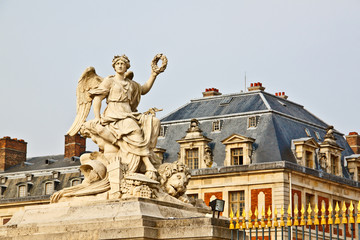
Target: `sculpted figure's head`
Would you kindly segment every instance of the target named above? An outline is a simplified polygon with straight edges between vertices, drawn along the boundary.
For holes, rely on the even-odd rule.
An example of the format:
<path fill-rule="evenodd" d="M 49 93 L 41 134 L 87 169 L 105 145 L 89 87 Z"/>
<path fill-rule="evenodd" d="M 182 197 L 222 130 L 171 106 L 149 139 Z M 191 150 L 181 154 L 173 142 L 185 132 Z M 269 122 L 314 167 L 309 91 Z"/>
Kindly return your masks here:
<path fill-rule="evenodd" d="M 166 192 L 170 195 L 177 198 L 181 196 L 186 192 L 186 188 L 190 178 L 191 177 L 189 169 L 186 165 L 180 162 L 176 161 L 173 163 L 165 163 L 160 166 L 158 170 L 160 176 L 160 180 L 161 186 L 165 192 Z"/>
<path fill-rule="evenodd" d="M 80 168 L 81 171 L 84 175 L 85 179 L 84 179 L 83 183 L 88 183 L 88 184 L 99 181 L 105 178 L 106 177 L 106 173 L 107 171 L 105 165 L 100 162 L 101 161 L 95 160 L 91 160 L 80 166 Z"/>
<path fill-rule="evenodd" d="M 128 57 L 126 55 L 122 55 L 120 56 L 114 56 L 113 60 L 112 61 L 112 65 L 115 70 L 116 70 L 115 66 L 117 65 L 115 64 L 119 64 L 118 62 L 120 61 L 125 64 L 126 70 L 130 68 L 131 64 L 130 66 L 130 61 Z"/>

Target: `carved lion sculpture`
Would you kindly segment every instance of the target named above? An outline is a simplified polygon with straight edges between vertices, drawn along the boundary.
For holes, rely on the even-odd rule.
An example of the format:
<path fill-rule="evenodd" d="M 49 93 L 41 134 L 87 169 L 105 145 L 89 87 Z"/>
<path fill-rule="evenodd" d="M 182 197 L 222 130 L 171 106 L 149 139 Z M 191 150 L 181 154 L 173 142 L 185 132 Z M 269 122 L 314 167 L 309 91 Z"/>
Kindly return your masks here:
<path fill-rule="evenodd" d="M 189 169 L 186 165 L 180 162 L 176 161 L 172 163 L 165 163 L 161 165 L 158 169 L 161 187 L 165 192 L 174 197 L 186 203 L 189 203 L 189 200 L 186 194 L 185 194 L 190 177 L 191 177 Z"/>

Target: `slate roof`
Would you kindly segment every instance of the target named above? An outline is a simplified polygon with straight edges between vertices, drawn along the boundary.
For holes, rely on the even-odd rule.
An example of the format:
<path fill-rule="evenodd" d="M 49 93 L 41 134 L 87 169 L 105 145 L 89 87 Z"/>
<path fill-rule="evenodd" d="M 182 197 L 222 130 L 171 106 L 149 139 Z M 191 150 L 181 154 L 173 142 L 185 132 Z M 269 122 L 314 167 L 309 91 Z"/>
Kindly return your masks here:
<path fill-rule="evenodd" d="M 73 159 L 69 158 L 64 159 L 64 155 L 51 155 L 47 156 L 43 156 L 30 158 L 27 159 L 26 164 L 22 164 L 16 165 L 7 169 L 5 172 L 8 173 L 27 171 L 40 170 L 45 170 L 50 169 L 67 167 L 76 166 L 80 166 L 80 161 L 78 160 L 74 161 Z M 46 163 L 46 160 L 55 160 L 48 163 Z"/>
<path fill-rule="evenodd" d="M 200 125 L 203 135 L 213 140 L 209 144 L 213 151 L 215 161 L 217 166 L 223 166 L 225 157 L 225 146 L 220 142 L 224 139 L 233 134 L 238 134 L 247 137 L 254 138 L 252 162 L 257 163 L 284 161 L 295 163 L 297 162 L 291 147 L 291 140 L 296 139 L 309 137 L 304 129 L 309 129 L 310 135 L 318 142 L 322 142 L 328 126 L 325 122 L 308 111 L 303 106 L 293 102 L 262 91 L 254 91 L 250 92 L 208 97 L 193 100 L 164 117 L 161 120 L 162 125 L 167 127 L 165 137 L 159 138 L 156 146 L 166 149 L 165 158 L 165 162 L 172 162 L 177 160 L 177 154 L 180 148 L 176 141 L 184 137 L 189 126 L 190 120 L 194 118 L 199 119 Z M 335 131 L 338 145 L 345 149 L 342 153 L 342 164 L 344 156 L 354 154 L 341 133 Z M 248 129 L 248 116 L 259 116 L 258 126 L 254 129 Z M 216 119 L 222 120 L 222 127 L 220 132 L 212 132 L 212 122 Z M 220 103 L 231 98 L 230 104 L 221 105 Z M 344 177 L 350 176 L 344 167 Z M 315 132 L 319 133 L 320 139 L 317 138 Z"/>
<path fill-rule="evenodd" d="M 6 177 L 6 183 L 0 185 L 0 187 L 5 188 L 1 197 L 0 203 L 23 201 L 39 200 L 43 199 L 48 200 L 51 195 L 45 195 L 45 182 L 54 182 L 56 191 L 70 186 L 72 179 L 77 179 L 81 178 L 81 172 L 76 169 L 80 166 L 80 162 L 78 158 L 64 158 L 64 155 L 50 155 L 46 156 L 28 158 L 25 164 L 21 164 L 11 167 L 1 174 L 1 176 Z M 28 196 L 19 198 L 18 195 L 18 185 L 28 185 Z M 60 172 L 58 178 L 54 180 L 52 173 L 54 171 Z M 32 179 L 28 181 L 25 174 L 33 174 Z"/>

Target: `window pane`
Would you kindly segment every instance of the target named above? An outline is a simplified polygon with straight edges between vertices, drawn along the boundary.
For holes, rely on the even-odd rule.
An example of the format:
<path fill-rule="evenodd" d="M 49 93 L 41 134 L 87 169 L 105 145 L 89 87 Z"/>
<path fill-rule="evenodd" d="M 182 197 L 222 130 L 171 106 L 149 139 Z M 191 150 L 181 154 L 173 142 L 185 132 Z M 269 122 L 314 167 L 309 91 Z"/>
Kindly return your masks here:
<path fill-rule="evenodd" d="M 232 210 L 235 215 L 238 210 L 239 212 L 240 216 L 245 208 L 245 202 L 244 191 L 237 191 L 235 192 L 229 192 L 229 207 L 230 205 L 229 213 L 230 215 L 230 211 L 232 208 Z"/>
<path fill-rule="evenodd" d="M 49 195 L 53 193 L 54 191 L 53 183 L 46 183 L 45 186 L 45 195 Z"/>
<path fill-rule="evenodd" d="M 73 180 L 72 182 L 72 186 L 75 186 L 80 184 L 80 180 Z"/>
<path fill-rule="evenodd" d="M 243 148 L 235 148 L 231 149 L 231 164 L 234 165 L 243 165 Z"/>
<path fill-rule="evenodd" d="M 19 186 L 19 197 L 25 197 L 26 195 L 26 186 Z"/>
<path fill-rule="evenodd" d="M 185 164 L 191 169 L 198 169 L 199 167 L 198 152 L 198 148 L 193 148 L 195 149 L 186 149 L 185 160 Z"/>

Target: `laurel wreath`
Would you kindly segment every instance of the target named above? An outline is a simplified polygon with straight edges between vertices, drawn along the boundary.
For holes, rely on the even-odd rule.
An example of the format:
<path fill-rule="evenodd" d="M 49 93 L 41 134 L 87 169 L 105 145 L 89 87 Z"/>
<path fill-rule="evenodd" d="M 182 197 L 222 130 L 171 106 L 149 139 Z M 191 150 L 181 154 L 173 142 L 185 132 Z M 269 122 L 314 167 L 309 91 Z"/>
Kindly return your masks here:
<path fill-rule="evenodd" d="M 158 74 L 164 72 L 167 66 L 168 61 L 166 56 L 162 54 L 157 54 L 153 59 L 151 65 L 153 71 Z M 160 59 L 162 62 L 161 68 L 157 65 L 159 61 Z"/>

